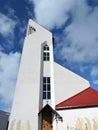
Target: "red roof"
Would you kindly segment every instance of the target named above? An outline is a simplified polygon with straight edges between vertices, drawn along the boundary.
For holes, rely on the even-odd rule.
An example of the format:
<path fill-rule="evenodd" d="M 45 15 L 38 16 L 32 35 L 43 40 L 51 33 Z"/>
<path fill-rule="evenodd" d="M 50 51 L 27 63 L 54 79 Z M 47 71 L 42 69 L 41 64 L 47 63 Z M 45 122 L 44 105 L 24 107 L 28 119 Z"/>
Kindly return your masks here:
<path fill-rule="evenodd" d="M 88 88 L 74 96 L 73 96 L 70 98 L 56 105 L 56 109 L 62 109 L 75 108 L 90 107 L 98 106 L 98 91 L 94 90 L 94 89 L 90 87 Z"/>

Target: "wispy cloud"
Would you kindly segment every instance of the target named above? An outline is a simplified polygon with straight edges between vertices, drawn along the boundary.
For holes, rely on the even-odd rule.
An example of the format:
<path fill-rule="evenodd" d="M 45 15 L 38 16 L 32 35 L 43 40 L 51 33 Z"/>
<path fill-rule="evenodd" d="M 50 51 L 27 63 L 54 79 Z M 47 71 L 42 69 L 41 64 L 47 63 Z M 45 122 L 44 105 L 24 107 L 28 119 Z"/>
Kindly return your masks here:
<path fill-rule="evenodd" d="M 33 1 L 33 2 L 35 6 L 35 10 L 34 8 L 35 14 L 35 15 L 37 22 L 44 26 L 45 27 L 49 29 L 53 29 L 55 26 L 55 28 L 59 28 L 63 25 L 64 25 L 67 20 L 69 16 L 68 17 L 68 12 L 72 7 L 74 3 L 75 0 L 52 0 L 50 3 L 50 0 L 40 0 L 42 1 L 38 0 L 31 0 L 29 1 Z"/>
<path fill-rule="evenodd" d="M 91 72 L 92 79 L 94 83 L 94 84 L 98 86 L 98 63 L 97 65 L 92 67 Z M 98 91 L 98 88 L 97 89 Z"/>
<path fill-rule="evenodd" d="M 50 3 L 50 1 L 48 0 L 40 0 L 42 1 L 36 0 L 28 0 L 33 2 L 35 6 L 35 16 L 37 21 L 42 25 L 50 29 L 54 29 L 55 27 L 59 29 L 63 26 L 62 33 L 63 34 L 62 37 L 56 36 L 60 38 L 61 43 L 62 44 L 57 46 L 62 46 L 62 50 L 60 51 L 60 55 L 61 53 L 63 59 L 65 59 L 69 61 L 75 61 L 79 63 L 81 63 L 96 62 L 96 61 L 98 57 L 97 53 L 98 51 L 98 43 L 97 45 L 98 39 L 98 28 L 97 24 L 98 18 L 98 7 L 93 8 L 87 4 L 87 0 L 80 0 L 82 1 L 76 0 L 62 0 L 58 1 L 54 0 Z M 64 27 L 63 25 L 65 24 L 70 16 L 71 13 L 72 21 L 69 25 Z"/>
<path fill-rule="evenodd" d="M 92 11 L 92 7 L 88 6 L 86 2 L 87 1 L 78 1 L 77 4 L 76 3 L 74 7 L 73 5 L 72 16 L 72 20 L 71 24 L 64 28 L 63 33 L 62 39 L 59 43 L 55 51 L 57 52 L 59 50 L 59 58 L 61 58 L 64 62 L 65 60 L 65 64 L 67 63 L 73 68 L 78 67 L 76 68 L 82 72 L 82 73 L 84 72 L 86 73 L 89 69 L 89 77 L 90 75 L 93 82 L 92 85 L 98 85 L 98 71 L 96 71 L 95 70 L 95 68 L 98 69 L 98 54 L 97 56 L 98 48 L 98 13 L 98 9 L 97 5 Z M 96 75 L 95 77 L 94 73 L 95 72 Z M 59 48 L 59 46 L 60 47 L 60 51 Z"/>
<path fill-rule="evenodd" d="M 13 50 L 13 48 L 18 46 L 18 44 L 24 44 L 23 43 L 23 37 L 22 35 L 23 33 L 24 35 L 26 27 L 25 29 L 24 23 L 21 27 L 22 24 L 17 20 L 15 15 L 14 14 L 14 10 L 10 8 L 7 7 L 9 13 L 6 15 L 2 13 L 0 13 L 0 106 L 5 106 L 5 108 L 2 108 L 6 110 L 6 111 L 10 111 L 11 106 L 14 93 L 14 88 L 15 90 L 17 76 L 19 67 L 20 59 L 21 54 L 17 52 L 16 53 L 12 53 L 11 50 Z M 18 31 L 19 28 L 19 34 L 17 34 L 17 38 L 19 38 L 18 42 L 16 46 L 15 45 L 17 41 L 15 41 L 15 30 L 16 26 Z M 10 53 L 9 54 L 3 53 L 7 51 L 6 50 Z M 21 46 L 23 45 L 19 45 Z M 24 30 L 24 33 L 23 32 Z"/>
<path fill-rule="evenodd" d="M 65 41 L 70 42 L 70 46 L 63 46 L 62 52 L 62 56 L 68 60 L 75 61 L 81 63 L 93 63 L 97 61 L 98 57 L 97 53 L 98 51 L 98 43 L 97 45 L 98 39 L 98 28 L 97 24 L 98 14 L 98 8 L 96 8 L 92 11 L 90 7 L 89 8 L 85 2 L 78 2 L 73 11 L 73 21 L 70 25 L 65 28 L 65 33 L 63 34 L 66 34 Z"/>
<path fill-rule="evenodd" d="M 0 47 L 0 51 L 2 48 L 5 50 L 5 49 L 10 50 L 14 47 L 14 35 L 15 37 L 14 32 L 15 28 L 17 24 L 17 19 L 16 21 L 10 18 L 6 15 L 2 13 L 0 13 L 0 43 L 1 47 L 2 47 L 1 49 Z"/>
<path fill-rule="evenodd" d="M 14 34 L 14 30 L 16 23 L 17 22 L 11 19 L 7 16 L 1 13 L 0 14 L 0 34 L 4 36 L 5 37 L 7 37 Z"/>
<path fill-rule="evenodd" d="M 7 54 L 0 52 L 0 76 L 1 74 L 0 79 L 0 104 L 5 104 L 6 107 L 7 105 L 7 111 L 11 105 L 13 97 L 15 87 L 17 75 L 19 66 L 20 54 L 21 53 L 13 53 Z"/>

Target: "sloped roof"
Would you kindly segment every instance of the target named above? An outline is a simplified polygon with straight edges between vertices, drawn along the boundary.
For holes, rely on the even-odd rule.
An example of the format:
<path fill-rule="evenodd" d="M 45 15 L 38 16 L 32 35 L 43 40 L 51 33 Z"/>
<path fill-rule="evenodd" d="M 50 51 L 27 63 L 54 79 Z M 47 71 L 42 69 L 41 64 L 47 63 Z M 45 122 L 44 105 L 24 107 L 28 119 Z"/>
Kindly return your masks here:
<path fill-rule="evenodd" d="M 64 109 L 75 108 L 90 107 L 98 106 L 98 91 L 94 90 L 94 89 L 90 87 L 88 88 L 83 91 L 79 93 L 64 101 L 56 105 L 56 109 Z"/>
<path fill-rule="evenodd" d="M 4 115 L 10 115 L 10 113 L 8 112 L 6 112 L 2 110 L 0 110 L 0 116 L 1 114 Z"/>

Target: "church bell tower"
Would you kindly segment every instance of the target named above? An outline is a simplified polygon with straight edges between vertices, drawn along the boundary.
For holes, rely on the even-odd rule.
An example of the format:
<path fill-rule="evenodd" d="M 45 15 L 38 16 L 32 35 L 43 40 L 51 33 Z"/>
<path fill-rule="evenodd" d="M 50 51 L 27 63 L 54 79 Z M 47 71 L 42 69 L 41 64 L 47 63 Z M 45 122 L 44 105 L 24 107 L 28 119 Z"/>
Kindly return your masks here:
<path fill-rule="evenodd" d="M 11 113 L 9 123 L 8 130 L 55 130 L 56 128 L 53 117 L 55 116 L 60 118 L 59 114 L 55 111 L 55 101 L 54 84 L 54 80 L 53 61 L 53 45 L 52 34 L 44 28 L 33 21 L 29 19 L 26 36 L 24 41 L 24 45 L 21 59 L 17 82 L 13 101 Z"/>

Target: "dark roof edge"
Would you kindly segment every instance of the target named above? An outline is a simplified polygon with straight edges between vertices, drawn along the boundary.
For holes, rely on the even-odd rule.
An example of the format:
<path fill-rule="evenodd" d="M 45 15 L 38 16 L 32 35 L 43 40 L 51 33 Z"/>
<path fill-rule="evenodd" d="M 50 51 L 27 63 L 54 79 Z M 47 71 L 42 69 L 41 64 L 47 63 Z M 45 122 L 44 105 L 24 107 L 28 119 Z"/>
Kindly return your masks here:
<path fill-rule="evenodd" d="M 5 112 L 7 111 L 0 110 L 0 113 L 8 115 L 10 115 L 10 112 Z"/>
<path fill-rule="evenodd" d="M 72 106 L 60 107 L 56 108 L 56 110 L 62 110 L 75 109 L 80 109 L 87 108 L 91 108 L 98 107 L 98 105 L 90 105 L 86 106 Z"/>

